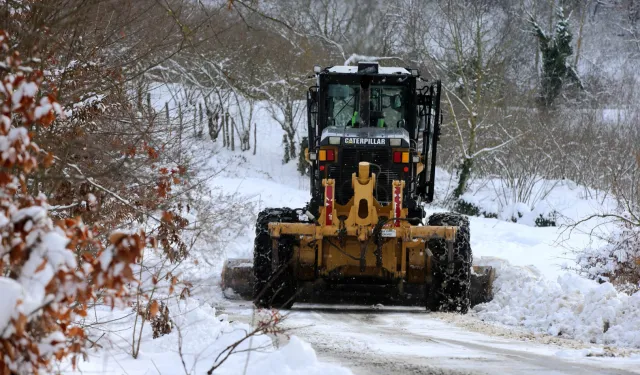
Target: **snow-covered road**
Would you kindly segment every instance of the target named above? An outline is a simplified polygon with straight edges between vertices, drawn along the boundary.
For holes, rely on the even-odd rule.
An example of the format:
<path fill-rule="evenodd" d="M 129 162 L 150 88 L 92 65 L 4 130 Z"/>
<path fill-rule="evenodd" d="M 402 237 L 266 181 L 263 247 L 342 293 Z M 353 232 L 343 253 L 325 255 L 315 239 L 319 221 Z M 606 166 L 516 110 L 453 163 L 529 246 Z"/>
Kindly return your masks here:
<path fill-rule="evenodd" d="M 621 355 L 622 353 L 569 340 L 559 340 L 555 343 L 545 343 L 533 337 L 519 337 L 510 330 L 494 329 L 472 316 L 452 316 L 448 314 L 430 314 L 418 308 L 315 305 L 296 304 L 288 313 L 285 326 L 292 329 L 291 333 L 312 344 L 320 360 L 341 365 L 350 369 L 355 374 L 552 374 L 640 374 L 640 359 L 626 358 L 608 358 L 601 355 Z M 253 311 L 249 302 L 230 302 L 221 312 L 228 314 L 230 319 L 251 323 Z M 279 345 L 284 345 L 286 338 L 278 337 Z"/>

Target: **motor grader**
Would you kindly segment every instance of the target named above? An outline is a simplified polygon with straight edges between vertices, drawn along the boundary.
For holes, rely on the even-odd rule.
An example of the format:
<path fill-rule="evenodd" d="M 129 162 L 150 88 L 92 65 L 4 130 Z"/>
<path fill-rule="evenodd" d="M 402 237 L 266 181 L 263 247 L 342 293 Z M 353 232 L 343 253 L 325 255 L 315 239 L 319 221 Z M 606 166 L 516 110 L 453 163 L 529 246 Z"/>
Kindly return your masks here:
<path fill-rule="evenodd" d="M 267 208 L 258 215 L 253 260 L 229 260 L 223 272 L 223 288 L 251 298 L 257 307 L 290 308 L 294 302 L 330 302 L 425 305 L 427 310 L 466 313 L 472 304 L 490 300 L 493 269 L 486 267 L 472 267 L 469 224 L 467 217 L 452 213 L 435 213 L 426 220 L 423 204 L 432 202 L 434 197 L 436 156 L 442 118 L 440 112 L 441 82 L 425 82 L 415 69 L 381 67 L 376 63 L 360 63 L 356 66 L 314 67 L 316 83 L 307 93 L 308 149 L 304 150 L 310 173 L 310 202 L 302 209 Z"/>

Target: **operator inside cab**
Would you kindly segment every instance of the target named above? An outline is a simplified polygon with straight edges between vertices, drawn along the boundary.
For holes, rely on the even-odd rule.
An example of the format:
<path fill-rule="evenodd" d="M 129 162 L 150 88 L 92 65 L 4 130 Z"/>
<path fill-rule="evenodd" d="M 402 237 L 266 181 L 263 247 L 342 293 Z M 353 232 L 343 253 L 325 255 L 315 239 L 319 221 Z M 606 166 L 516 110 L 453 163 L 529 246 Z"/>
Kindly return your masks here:
<path fill-rule="evenodd" d="M 362 102 L 360 97 L 361 87 L 357 85 L 351 85 L 331 84 L 328 91 L 329 101 L 329 121 L 333 126 L 358 128 L 359 127 L 368 127 L 389 128 L 404 127 L 404 107 L 402 97 L 402 88 L 391 86 L 371 86 L 369 89 L 369 98 L 368 102 L 370 111 L 368 124 L 363 124 L 360 115 L 360 106 Z"/>

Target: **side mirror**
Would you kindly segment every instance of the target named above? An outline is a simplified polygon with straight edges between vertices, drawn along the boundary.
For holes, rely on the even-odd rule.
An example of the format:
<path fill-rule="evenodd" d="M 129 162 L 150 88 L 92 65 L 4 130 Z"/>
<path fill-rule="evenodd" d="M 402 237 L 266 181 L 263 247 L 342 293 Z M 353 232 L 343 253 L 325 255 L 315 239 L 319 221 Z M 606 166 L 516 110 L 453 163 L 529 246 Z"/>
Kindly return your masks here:
<path fill-rule="evenodd" d="M 309 93 L 309 99 L 314 102 L 317 102 L 318 100 L 318 93 L 319 92 L 310 90 Z"/>

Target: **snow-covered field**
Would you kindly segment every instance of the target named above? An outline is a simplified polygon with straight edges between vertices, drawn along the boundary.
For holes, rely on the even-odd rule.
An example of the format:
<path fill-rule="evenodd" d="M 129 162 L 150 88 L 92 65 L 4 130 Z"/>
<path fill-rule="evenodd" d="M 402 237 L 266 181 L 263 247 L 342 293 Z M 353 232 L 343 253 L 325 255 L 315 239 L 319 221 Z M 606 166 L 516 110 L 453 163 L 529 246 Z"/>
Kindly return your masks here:
<path fill-rule="evenodd" d="M 292 338 L 260 336 L 248 342 L 215 373 L 228 374 L 269 374 L 334 374 L 363 373 L 437 373 L 438 368 L 455 373 L 555 373 L 615 373 L 629 373 L 640 365 L 640 294 L 630 296 L 619 293 L 609 284 L 599 284 L 576 275 L 568 269 L 576 265 L 574 251 L 597 245 L 599 240 L 589 235 L 597 223 L 585 223 L 572 232 L 563 227 L 538 228 L 531 225 L 539 213 L 557 211 L 560 224 L 567 224 L 609 207 L 610 202 L 586 197 L 584 188 L 561 181 L 550 194 L 533 208 L 515 204 L 503 206 L 526 211 L 518 224 L 504 219 L 471 218 L 471 237 L 475 263 L 497 266 L 494 301 L 476 307 L 465 317 L 396 309 L 381 311 L 368 307 L 344 312 L 339 308 L 295 306 L 286 322 L 293 334 Z M 137 360 L 126 354 L 130 345 L 132 319 L 130 310 L 96 311 L 96 320 L 105 322 L 105 337 L 98 342 L 101 347 L 79 366 L 82 373 L 121 374 L 152 374 L 205 373 L 223 349 L 241 337 L 255 318 L 253 308 L 247 303 L 223 301 L 218 284 L 220 263 L 200 267 L 193 264 L 187 274 L 197 280 L 196 292 L 186 301 L 174 301 L 170 307 L 176 329 L 159 339 L 151 339 L 151 330 L 144 331 L 140 354 Z M 206 162 L 211 169 L 225 166 L 209 184 L 246 202 L 253 202 L 253 215 L 266 207 L 302 207 L 308 199 L 308 182 L 296 172 L 295 161 L 282 166 L 281 142 L 283 133 L 265 111 L 258 111 L 258 155 L 228 151 L 209 141 L 194 143 L 193 147 L 218 151 Z M 224 248 L 199 249 L 229 256 L 251 258 L 254 227 L 248 223 L 242 229 L 225 234 Z M 496 204 L 497 199 L 478 182 L 468 199 L 488 207 Z M 439 195 L 447 194 L 452 176 L 439 169 Z M 443 210 L 434 205 L 428 208 L 430 213 Z M 388 355 L 397 366 L 385 364 Z M 606 226 L 598 226 L 600 231 L 611 230 Z"/>

